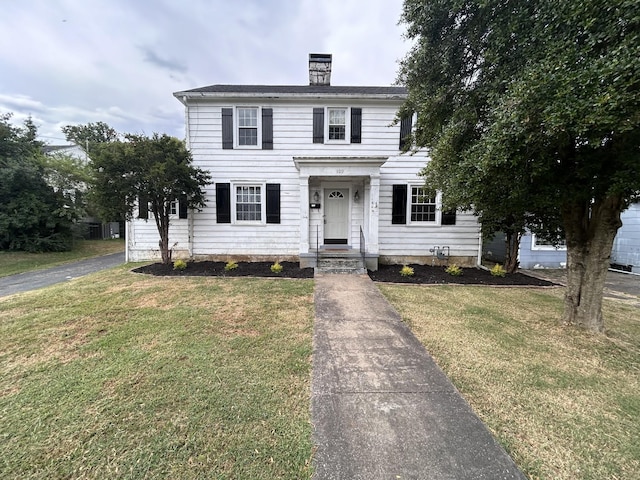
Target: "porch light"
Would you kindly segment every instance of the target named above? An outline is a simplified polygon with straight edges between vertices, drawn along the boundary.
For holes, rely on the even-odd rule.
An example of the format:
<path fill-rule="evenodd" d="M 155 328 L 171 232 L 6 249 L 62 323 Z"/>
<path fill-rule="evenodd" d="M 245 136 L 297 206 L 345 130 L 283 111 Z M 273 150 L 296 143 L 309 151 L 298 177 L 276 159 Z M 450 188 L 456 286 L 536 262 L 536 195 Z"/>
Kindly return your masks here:
<path fill-rule="evenodd" d="M 357 189 L 354 195 L 354 201 L 357 202 L 358 202 L 360 198 L 359 193 L 359 192 Z"/>
<path fill-rule="evenodd" d="M 318 191 L 315 191 L 313 195 L 313 199 L 315 203 L 318 203 L 320 199 Z"/>

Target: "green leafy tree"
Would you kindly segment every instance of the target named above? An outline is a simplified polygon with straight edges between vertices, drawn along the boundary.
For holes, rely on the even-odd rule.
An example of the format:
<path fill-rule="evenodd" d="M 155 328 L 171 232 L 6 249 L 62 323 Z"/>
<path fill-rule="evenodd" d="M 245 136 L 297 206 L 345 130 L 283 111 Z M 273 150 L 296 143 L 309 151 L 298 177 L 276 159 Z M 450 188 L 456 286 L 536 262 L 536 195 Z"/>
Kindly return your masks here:
<path fill-rule="evenodd" d="M 46 173 L 41 154 L 42 144 L 37 141 L 37 129 L 29 118 L 22 128 L 11 125 L 10 120 L 11 115 L 0 115 L 0 250 L 20 250 L 32 252 L 49 251 L 62 251 L 70 249 L 73 243 L 72 228 L 75 217 L 69 211 L 63 194 L 54 190 L 46 181 Z"/>
<path fill-rule="evenodd" d="M 203 188 L 210 183 L 210 177 L 207 172 L 192 166 L 191 155 L 182 141 L 170 136 L 154 134 L 151 138 L 139 135 L 125 135 L 125 141 L 120 141 L 100 144 L 93 153 L 91 165 L 94 170 L 95 180 L 94 188 L 96 201 L 103 208 L 103 215 L 121 216 L 130 219 L 137 204 L 144 202 L 153 215 L 160 238 L 159 246 L 163 263 L 171 263 L 171 252 L 169 242 L 171 202 L 181 202 L 191 209 L 199 209 L 207 205 Z M 119 202 L 111 202 L 111 198 L 119 198 Z"/>
<path fill-rule="evenodd" d="M 550 238 L 564 233 L 568 247 L 567 284 L 563 322 L 603 332 L 602 294 L 613 241 L 620 223 L 620 214 L 640 189 L 640 139 L 639 135 L 640 113 L 640 31 L 639 0 L 560 2 L 549 0 L 522 1 L 518 0 L 405 0 L 402 20 L 407 26 L 407 36 L 416 41 L 401 65 L 399 79 L 410 92 L 401 113 L 419 112 L 413 141 L 415 146 L 429 148 L 432 159 L 423 172 L 431 186 L 442 189 L 446 198 L 467 187 L 487 184 L 487 189 L 470 188 L 461 205 L 479 206 L 481 214 L 495 214 L 499 223 L 511 214 L 522 224 Z M 505 195 L 495 195 L 487 190 L 498 184 L 504 185 Z"/>
<path fill-rule="evenodd" d="M 85 153 L 90 154 L 92 149 L 95 145 L 113 142 L 117 141 L 119 137 L 117 131 L 107 124 L 101 121 L 93 123 L 88 123 L 84 125 L 69 125 L 63 126 L 61 130 L 65 135 L 67 141 L 72 142 L 84 149 Z"/>

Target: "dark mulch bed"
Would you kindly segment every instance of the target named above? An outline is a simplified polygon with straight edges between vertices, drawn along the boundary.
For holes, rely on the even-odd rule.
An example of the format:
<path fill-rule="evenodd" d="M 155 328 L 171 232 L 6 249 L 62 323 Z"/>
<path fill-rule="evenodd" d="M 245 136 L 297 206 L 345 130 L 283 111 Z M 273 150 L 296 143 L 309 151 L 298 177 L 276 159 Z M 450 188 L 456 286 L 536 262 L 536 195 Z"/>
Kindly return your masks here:
<path fill-rule="evenodd" d="M 188 267 L 184 270 L 174 270 L 172 264 L 167 265 L 160 263 L 156 263 L 134 269 L 134 272 L 142 273 L 161 276 L 192 276 L 257 277 L 305 278 L 313 278 L 315 269 L 311 268 L 300 269 L 298 262 L 279 262 L 283 268 L 282 272 L 278 274 L 271 272 L 270 268 L 273 262 L 238 262 L 238 268 L 229 271 L 225 271 L 226 262 L 200 261 L 195 262 L 188 262 Z"/>
<path fill-rule="evenodd" d="M 553 286 L 557 284 L 520 273 L 508 274 L 504 277 L 492 276 L 489 271 L 478 268 L 464 268 L 461 276 L 452 276 L 445 272 L 445 267 L 412 264 L 411 266 L 414 270 L 414 276 L 404 276 L 400 275 L 401 265 L 380 265 L 378 271 L 368 273 L 374 281 L 383 282 L 405 283 L 414 284 L 460 284 L 493 285 L 538 286 Z"/>
<path fill-rule="evenodd" d="M 462 276 L 451 276 L 445 272 L 445 267 L 440 267 L 420 265 L 410 265 L 414 270 L 414 276 L 406 277 L 400 275 L 401 265 L 380 265 L 377 272 L 369 272 L 369 276 L 375 281 L 384 282 L 418 284 L 468 284 L 491 285 L 544 286 L 552 286 L 557 284 L 520 273 L 508 274 L 504 277 L 494 277 L 486 270 L 475 268 L 464 268 Z M 136 272 L 161 276 L 208 276 L 231 277 L 269 277 L 292 278 L 313 278 L 315 269 L 311 268 L 300 269 L 297 262 L 280 262 L 283 268 L 282 272 L 277 274 L 270 271 L 272 262 L 238 262 L 238 268 L 225 272 L 225 262 L 200 261 L 190 262 L 185 270 L 174 270 L 172 264 L 167 265 L 156 263 L 137 268 L 132 271 Z"/>

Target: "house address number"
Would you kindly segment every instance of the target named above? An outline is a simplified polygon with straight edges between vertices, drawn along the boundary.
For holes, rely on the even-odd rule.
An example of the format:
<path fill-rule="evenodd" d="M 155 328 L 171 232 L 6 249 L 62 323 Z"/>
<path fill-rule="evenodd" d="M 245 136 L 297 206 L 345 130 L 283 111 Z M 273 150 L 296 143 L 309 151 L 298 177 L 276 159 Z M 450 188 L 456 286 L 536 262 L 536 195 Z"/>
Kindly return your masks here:
<path fill-rule="evenodd" d="M 345 170 L 342 168 L 338 168 L 337 170 L 336 168 L 336 173 L 339 174 L 343 174 Z"/>

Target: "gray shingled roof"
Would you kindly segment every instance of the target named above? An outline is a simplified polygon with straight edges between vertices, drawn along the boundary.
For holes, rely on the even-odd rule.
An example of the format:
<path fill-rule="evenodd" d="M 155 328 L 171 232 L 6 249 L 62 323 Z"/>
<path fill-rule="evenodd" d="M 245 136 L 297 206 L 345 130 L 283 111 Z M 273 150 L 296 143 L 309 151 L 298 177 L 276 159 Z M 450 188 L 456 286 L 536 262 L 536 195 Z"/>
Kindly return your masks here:
<path fill-rule="evenodd" d="M 349 95 L 391 95 L 402 96 L 407 94 L 406 88 L 402 87 L 380 86 L 328 86 L 306 85 L 211 85 L 175 93 L 174 95 L 194 93 L 214 93 L 233 94 L 277 94 L 281 95 L 292 94 Z"/>

